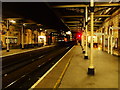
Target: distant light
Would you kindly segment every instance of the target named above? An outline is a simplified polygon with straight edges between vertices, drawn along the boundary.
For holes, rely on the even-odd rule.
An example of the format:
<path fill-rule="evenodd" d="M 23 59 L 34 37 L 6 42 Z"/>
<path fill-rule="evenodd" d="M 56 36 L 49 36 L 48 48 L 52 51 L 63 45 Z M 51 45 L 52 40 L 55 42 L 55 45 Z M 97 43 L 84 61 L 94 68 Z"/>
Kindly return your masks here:
<path fill-rule="evenodd" d="M 37 24 L 37 26 L 42 26 L 42 24 Z"/>
<path fill-rule="evenodd" d="M 78 35 L 79 38 L 81 35 Z"/>
<path fill-rule="evenodd" d="M 47 31 L 46 29 L 45 32 Z"/>
<path fill-rule="evenodd" d="M 12 23 L 16 23 L 16 21 L 12 20 L 9 21 Z"/>
<path fill-rule="evenodd" d="M 38 36 L 38 38 L 45 38 L 45 36 Z"/>
<path fill-rule="evenodd" d="M 75 38 L 80 39 L 81 39 L 82 33 L 77 33 L 77 37 Z"/>
<path fill-rule="evenodd" d="M 42 30 L 42 28 L 39 29 Z"/>
<path fill-rule="evenodd" d="M 101 47 L 98 47 L 98 50 L 101 50 Z"/>
<path fill-rule="evenodd" d="M 88 17 L 88 20 L 90 20 L 90 17 Z"/>
<path fill-rule="evenodd" d="M 23 24 L 23 26 L 26 26 L 26 24 Z"/>
<path fill-rule="evenodd" d="M 71 34 L 71 31 L 67 31 L 69 32 L 66 32 L 66 34 Z"/>

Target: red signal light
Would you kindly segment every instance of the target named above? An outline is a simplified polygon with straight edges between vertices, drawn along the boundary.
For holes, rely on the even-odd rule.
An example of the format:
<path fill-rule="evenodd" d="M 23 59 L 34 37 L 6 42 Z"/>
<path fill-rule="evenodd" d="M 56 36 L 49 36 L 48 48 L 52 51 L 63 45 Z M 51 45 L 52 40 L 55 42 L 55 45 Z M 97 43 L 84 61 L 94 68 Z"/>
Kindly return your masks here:
<path fill-rule="evenodd" d="M 82 34 L 81 33 L 77 33 L 76 37 L 77 39 L 81 39 Z"/>
<path fill-rule="evenodd" d="M 78 35 L 78 37 L 81 37 L 81 35 Z"/>

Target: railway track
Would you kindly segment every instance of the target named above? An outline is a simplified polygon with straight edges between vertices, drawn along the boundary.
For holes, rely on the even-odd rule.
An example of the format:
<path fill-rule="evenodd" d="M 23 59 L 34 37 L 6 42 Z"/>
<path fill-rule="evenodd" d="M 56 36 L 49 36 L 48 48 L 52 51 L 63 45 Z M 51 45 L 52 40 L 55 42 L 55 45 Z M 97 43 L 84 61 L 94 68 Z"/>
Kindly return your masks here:
<path fill-rule="evenodd" d="M 27 56 L 23 59 L 17 61 L 19 62 L 14 62 L 10 64 L 10 63 L 6 65 L 3 65 L 3 78 L 2 76 L 3 89 L 14 88 L 23 88 L 27 89 L 31 87 L 41 76 L 61 58 L 74 44 L 69 45 L 67 44 L 63 46 L 62 47 L 58 46 L 53 47 L 48 49 L 49 48 L 41 50 L 34 52 L 36 51 L 32 52 L 29 52 L 29 55 L 27 52 L 27 55 L 23 55 L 23 56 Z M 10 60 L 6 60 L 4 63 L 9 61 Z"/>

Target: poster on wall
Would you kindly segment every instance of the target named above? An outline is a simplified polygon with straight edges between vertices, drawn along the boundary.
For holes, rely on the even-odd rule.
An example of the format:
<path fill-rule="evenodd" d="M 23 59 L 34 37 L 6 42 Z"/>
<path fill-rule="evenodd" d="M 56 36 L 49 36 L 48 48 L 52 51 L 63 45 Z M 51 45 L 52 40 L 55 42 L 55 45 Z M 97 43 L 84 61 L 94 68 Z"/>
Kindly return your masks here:
<path fill-rule="evenodd" d="M 17 37 L 8 37 L 8 40 L 7 37 L 5 37 L 5 43 L 16 44 L 17 44 L 18 40 L 17 41 Z"/>

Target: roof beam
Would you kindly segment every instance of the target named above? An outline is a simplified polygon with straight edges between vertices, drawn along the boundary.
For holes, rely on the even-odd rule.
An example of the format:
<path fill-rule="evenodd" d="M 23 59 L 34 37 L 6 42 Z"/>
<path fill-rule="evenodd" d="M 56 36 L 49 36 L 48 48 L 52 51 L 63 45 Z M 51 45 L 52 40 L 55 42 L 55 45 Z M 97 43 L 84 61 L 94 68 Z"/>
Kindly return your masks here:
<path fill-rule="evenodd" d="M 75 15 L 71 15 L 67 16 L 61 16 L 65 18 L 66 18 L 79 17 L 79 18 L 82 17 L 83 18 L 85 16 Z M 112 15 L 94 15 L 94 17 L 110 17 Z"/>
<path fill-rule="evenodd" d="M 102 23 L 104 21 L 94 21 L 94 23 Z"/>
<path fill-rule="evenodd" d="M 101 26 L 101 24 L 94 24 L 94 26 Z M 90 26 L 91 26 L 91 24 L 87 25 Z"/>
<path fill-rule="evenodd" d="M 72 26 L 79 26 L 77 25 L 68 25 L 69 27 Z"/>
<path fill-rule="evenodd" d="M 70 27 L 70 29 L 73 28 L 79 28 L 77 27 Z"/>
<path fill-rule="evenodd" d="M 66 21 L 68 22 L 64 22 L 67 23 L 80 23 L 80 21 Z"/>
<path fill-rule="evenodd" d="M 65 22 L 66 23 L 69 22 L 67 23 L 72 22 L 80 22 L 80 20 L 73 20 Z M 94 23 L 102 23 L 104 21 L 94 21 Z"/>
<path fill-rule="evenodd" d="M 120 3 L 109 3 L 105 4 L 107 3 L 103 3 L 101 4 L 95 4 L 95 7 L 111 7 L 120 6 Z"/>
<path fill-rule="evenodd" d="M 80 4 L 76 4 L 74 5 L 63 5 L 53 6 L 53 8 L 66 8 L 79 7 L 88 7 L 88 5 Z"/>
<path fill-rule="evenodd" d="M 75 17 L 79 17 L 83 18 L 85 16 L 79 15 L 72 15 L 70 16 L 63 16 L 61 17 L 68 18 Z"/>
<path fill-rule="evenodd" d="M 112 15 L 94 15 L 94 17 L 110 17 Z"/>
<path fill-rule="evenodd" d="M 69 8 L 82 7 L 89 7 L 89 5 L 79 4 L 75 4 L 73 5 L 61 5 L 53 6 L 53 8 Z M 95 4 L 95 7 L 111 7 L 120 6 L 120 3 L 106 3 L 108 4 L 103 3 L 101 4 Z"/>

